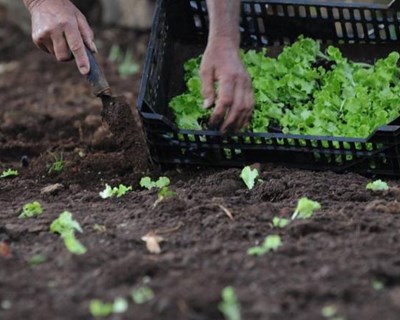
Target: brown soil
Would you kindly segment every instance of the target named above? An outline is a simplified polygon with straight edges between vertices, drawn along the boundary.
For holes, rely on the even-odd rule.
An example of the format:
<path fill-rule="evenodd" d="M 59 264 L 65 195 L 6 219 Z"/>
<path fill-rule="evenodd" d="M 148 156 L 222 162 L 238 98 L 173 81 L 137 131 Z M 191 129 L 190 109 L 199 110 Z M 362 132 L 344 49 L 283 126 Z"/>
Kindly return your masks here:
<path fill-rule="evenodd" d="M 389 181 L 392 191 L 374 194 L 364 189 L 368 179 L 354 174 L 317 173 L 266 165 L 255 188 L 249 192 L 240 180 L 238 169 L 212 170 L 194 168 L 164 172 L 150 171 L 152 177 L 166 174 L 171 180 L 171 189 L 177 192 L 177 196 L 164 200 L 155 207 L 156 191 L 140 190 L 138 180 L 148 172 L 127 160 L 101 121 L 102 102 L 90 95 L 90 89 L 72 64 L 58 64 L 29 44 L 27 49 L 3 59 L 2 63 L 12 60 L 18 63 L 0 76 L 0 171 L 10 167 L 19 169 L 19 177 L 0 180 L 0 242 L 9 246 L 11 257 L 6 258 L 0 249 L 0 319 L 8 320 L 27 319 L 90 319 L 89 301 L 96 298 L 111 302 L 117 296 L 129 297 L 132 289 L 142 284 L 144 276 L 150 277 L 149 285 L 155 293 L 155 299 L 143 305 L 130 304 L 127 313 L 113 316 L 109 319 L 224 319 L 218 309 L 222 289 L 229 284 L 235 288 L 241 304 L 242 319 L 284 320 L 291 319 L 324 319 L 320 310 L 327 305 L 335 306 L 343 319 L 399 319 L 400 305 L 400 259 L 398 255 L 400 244 L 400 194 L 398 181 Z M 89 250 L 84 256 L 74 256 L 68 253 L 59 237 L 49 232 L 49 225 L 64 210 L 70 210 L 85 232 L 76 236 Z M 281 231 L 271 226 L 272 216 L 290 217 L 298 198 L 305 196 L 321 202 L 322 208 L 311 220 L 297 220 Z M 124 79 L 118 76 L 116 65 L 103 58 L 102 62 L 115 93 L 125 96 L 133 105 L 137 96 L 139 75 Z M 112 39 L 130 39 L 134 44 L 134 57 L 142 63 L 147 35 L 103 29 L 97 36 L 103 41 L 101 52 L 107 53 Z M 276 251 L 260 257 L 247 256 L 246 251 L 272 233 L 281 234 L 283 246 Z M 150 231 L 168 231 L 162 235 L 166 241 L 161 244 L 162 253 L 158 255 L 149 254 L 141 237 Z M 105 185 L 130 184 L 134 190 L 122 198 L 103 200 L 98 195 Z M 40 217 L 26 220 L 17 218 L 22 206 L 34 200 L 41 201 L 45 211 Z M 51 163 L 62 154 L 65 161 L 65 169 L 60 173 L 48 173 Z M 46 262 L 32 268 L 28 262 L 35 253 L 47 256 Z M 40 189 L 56 183 L 63 185 L 52 194 L 42 194 Z M 139 144 L 136 148 L 137 159 L 143 163 L 147 153 Z M 374 280 L 383 281 L 384 289 L 377 291 L 371 286 Z M 21 166 L 21 156 L 28 156 L 29 166 Z M 222 208 L 228 208 L 235 220 L 230 220 Z M 94 230 L 94 224 L 105 225 L 105 230 Z M 30 39 L 19 39 L 28 44 Z"/>

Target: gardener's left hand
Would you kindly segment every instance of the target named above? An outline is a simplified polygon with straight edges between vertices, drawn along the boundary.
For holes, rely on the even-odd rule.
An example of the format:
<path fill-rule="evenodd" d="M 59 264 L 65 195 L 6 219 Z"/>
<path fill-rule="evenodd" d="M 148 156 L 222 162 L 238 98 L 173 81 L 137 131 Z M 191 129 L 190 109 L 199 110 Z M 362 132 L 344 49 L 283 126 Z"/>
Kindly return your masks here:
<path fill-rule="evenodd" d="M 222 122 L 220 129 L 222 133 L 235 132 L 248 125 L 251 119 L 254 103 L 252 83 L 250 78 L 240 58 L 238 45 L 229 39 L 223 38 L 214 38 L 209 40 L 201 65 L 200 73 L 202 81 L 202 91 L 204 99 L 204 107 L 209 108 L 215 104 L 215 108 L 210 120 L 210 125 L 217 125 Z M 215 89 L 215 82 L 218 82 L 219 87 L 217 96 Z"/>

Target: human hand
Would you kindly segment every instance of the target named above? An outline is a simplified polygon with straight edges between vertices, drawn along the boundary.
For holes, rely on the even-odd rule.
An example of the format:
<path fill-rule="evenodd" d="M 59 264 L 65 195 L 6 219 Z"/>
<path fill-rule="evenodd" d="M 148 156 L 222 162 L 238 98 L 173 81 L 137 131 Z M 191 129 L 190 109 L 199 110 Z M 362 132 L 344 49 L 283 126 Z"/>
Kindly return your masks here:
<path fill-rule="evenodd" d="M 81 74 L 87 74 L 90 70 L 90 64 L 85 49 L 85 45 L 94 52 L 98 52 L 94 42 L 94 35 L 84 15 L 68 0 L 24 0 L 25 4 L 31 13 L 32 19 L 32 37 L 35 44 L 43 50 L 54 55 L 58 61 L 69 61 L 75 58 L 76 64 Z"/>
<path fill-rule="evenodd" d="M 220 129 L 222 133 L 235 132 L 248 125 L 251 119 L 254 103 L 253 92 L 251 80 L 245 69 L 243 64 L 240 58 L 238 46 L 228 39 L 213 38 L 209 41 L 202 60 L 200 71 L 202 82 L 202 92 L 204 99 L 204 108 L 209 108 L 216 103 L 214 111 L 210 119 L 210 125 L 215 126 L 223 121 L 222 125 Z M 215 91 L 215 82 L 219 83 L 218 96 Z"/>

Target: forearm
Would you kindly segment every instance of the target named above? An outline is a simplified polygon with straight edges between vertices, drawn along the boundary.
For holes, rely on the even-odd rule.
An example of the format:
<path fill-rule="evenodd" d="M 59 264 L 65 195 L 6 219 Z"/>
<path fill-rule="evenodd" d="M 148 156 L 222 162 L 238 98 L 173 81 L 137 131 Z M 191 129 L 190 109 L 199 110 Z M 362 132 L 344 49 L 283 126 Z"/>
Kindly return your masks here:
<path fill-rule="evenodd" d="M 239 46 L 240 38 L 239 26 L 240 8 L 240 0 L 207 0 L 207 5 L 209 13 L 210 23 L 209 41 L 212 41 L 216 39 L 224 39 L 228 41 L 232 41 L 235 46 Z"/>

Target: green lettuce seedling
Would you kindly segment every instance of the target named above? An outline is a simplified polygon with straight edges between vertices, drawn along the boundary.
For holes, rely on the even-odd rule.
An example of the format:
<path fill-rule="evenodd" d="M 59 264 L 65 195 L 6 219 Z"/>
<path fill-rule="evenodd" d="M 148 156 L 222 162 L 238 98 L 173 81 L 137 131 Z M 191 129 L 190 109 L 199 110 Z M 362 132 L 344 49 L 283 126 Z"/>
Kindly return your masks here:
<path fill-rule="evenodd" d="M 106 198 L 116 197 L 118 198 L 124 196 L 127 192 L 132 190 L 132 188 L 130 185 L 129 187 L 122 184 L 121 184 L 117 187 L 112 188 L 110 185 L 106 184 L 105 187 L 105 189 L 99 193 L 99 194 L 102 199 L 108 199 Z"/>
<path fill-rule="evenodd" d="M 385 286 L 384 282 L 376 279 L 371 282 L 371 284 L 373 289 L 377 291 L 383 290 L 385 287 Z"/>
<path fill-rule="evenodd" d="M 140 181 L 140 186 L 149 190 L 156 188 L 161 189 L 170 185 L 170 179 L 167 177 L 161 176 L 163 177 L 159 177 L 157 181 L 153 181 L 150 177 L 143 177 Z"/>
<path fill-rule="evenodd" d="M 278 217 L 274 217 L 272 221 L 274 227 L 279 228 L 285 228 L 290 222 L 290 220 L 288 219 Z"/>
<path fill-rule="evenodd" d="M 37 201 L 33 201 L 35 202 L 25 204 L 23 207 L 22 212 L 19 216 L 19 218 L 28 218 L 41 215 L 43 212 L 43 210 L 41 204 Z"/>
<path fill-rule="evenodd" d="M 121 314 L 127 311 L 128 307 L 128 301 L 124 298 L 120 297 L 116 297 L 113 303 L 105 303 L 98 299 L 95 299 L 91 300 L 89 308 L 92 315 L 92 316 L 97 317 L 107 317 L 113 314 Z"/>
<path fill-rule="evenodd" d="M 247 254 L 250 255 L 260 256 L 265 254 L 266 253 L 272 251 L 276 251 L 281 245 L 282 247 L 282 242 L 280 236 L 278 235 L 270 235 L 265 238 L 265 239 L 262 245 L 260 246 L 256 246 L 248 249 Z"/>
<path fill-rule="evenodd" d="M 155 206 L 166 198 L 171 197 L 176 195 L 176 192 L 170 190 L 168 186 L 170 185 L 170 179 L 167 177 L 159 177 L 157 181 L 153 181 L 150 177 L 143 177 L 140 181 L 140 186 L 146 189 L 150 190 L 154 188 L 155 188 L 159 189 L 158 196 L 158 198 L 154 205 Z"/>
<path fill-rule="evenodd" d="M 225 288 L 224 288 L 222 292 L 222 301 L 219 305 L 219 309 L 220 311 L 224 316 L 225 320 L 241 320 L 240 305 L 237 296 L 233 287 L 229 286 Z"/>
<path fill-rule="evenodd" d="M 142 286 L 138 288 L 133 290 L 132 293 L 132 300 L 137 304 L 143 304 L 153 299 L 154 297 L 154 293 L 150 287 L 146 286 Z"/>
<path fill-rule="evenodd" d="M 18 176 L 19 174 L 17 170 L 9 169 L 6 170 L 1 173 L 0 178 L 9 178 Z"/>
<path fill-rule="evenodd" d="M 249 190 L 253 189 L 257 176 L 258 178 L 259 173 L 257 169 L 253 169 L 249 166 L 247 166 L 242 169 L 240 176 L 246 185 Z"/>
<path fill-rule="evenodd" d="M 29 260 L 30 267 L 31 266 L 36 266 L 44 263 L 45 261 L 46 263 L 47 257 L 45 255 L 39 254 L 35 254 L 37 255 L 33 255 Z"/>
<path fill-rule="evenodd" d="M 74 254 L 80 255 L 85 254 L 87 250 L 75 237 L 75 231 L 79 232 L 83 232 L 81 227 L 79 223 L 72 219 L 72 214 L 67 211 L 63 211 L 58 218 L 53 221 L 50 227 L 50 231 L 54 233 L 58 233 L 64 241 L 65 247 L 66 245 L 67 250 Z"/>
<path fill-rule="evenodd" d="M 311 218 L 314 212 L 314 211 L 319 210 L 321 209 L 321 205 L 317 202 L 309 199 L 305 197 L 302 197 L 298 202 L 296 209 L 291 218 L 293 220 L 297 218 L 306 219 L 307 219 Z"/>
<path fill-rule="evenodd" d="M 59 173 L 63 171 L 64 167 L 63 153 L 62 155 L 62 152 L 58 158 L 55 154 L 50 153 L 53 157 L 54 158 L 54 162 L 51 165 L 48 171 L 49 174 L 55 173 Z"/>
<path fill-rule="evenodd" d="M 368 183 L 366 187 L 366 189 L 374 191 L 385 191 L 389 189 L 389 187 L 387 183 L 381 180 L 376 180 L 376 181 Z"/>

